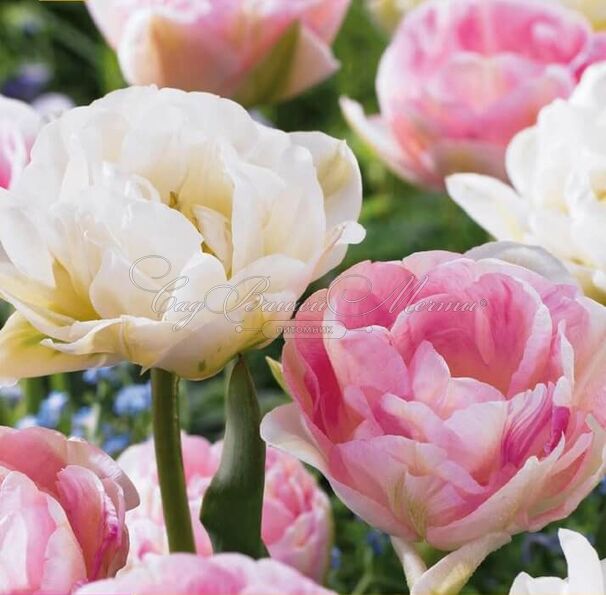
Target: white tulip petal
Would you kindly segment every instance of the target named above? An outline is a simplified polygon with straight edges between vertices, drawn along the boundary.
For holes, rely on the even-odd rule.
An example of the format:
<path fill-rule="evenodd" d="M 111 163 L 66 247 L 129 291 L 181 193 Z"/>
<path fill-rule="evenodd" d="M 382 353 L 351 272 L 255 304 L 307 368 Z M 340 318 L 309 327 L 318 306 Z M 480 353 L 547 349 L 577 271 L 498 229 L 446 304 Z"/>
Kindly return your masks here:
<path fill-rule="evenodd" d="M 454 595 L 460 591 L 478 567 L 488 555 L 511 541 L 511 536 L 506 533 L 491 533 L 465 545 L 452 553 L 448 554 L 421 576 L 414 584 L 411 589 L 411 595 L 424 595 L 430 593 L 434 595 Z"/>
<path fill-rule="evenodd" d="M 590 544 L 585 537 L 578 533 L 565 529 L 559 529 L 558 535 L 568 566 L 568 576 L 569 590 L 570 594 L 583 593 L 601 593 L 603 586 L 603 577 L 599 558 L 595 550 Z"/>
<path fill-rule="evenodd" d="M 446 182 L 447 188 L 450 195 L 468 214 L 498 240 L 504 240 L 523 241 L 526 225 L 527 209 L 523 201 L 510 187 L 499 180 L 475 174 L 458 174 L 449 177 Z"/>
<path fill-rule="evenodd" d="M 18 313 L 14 313 L 5 324 L 0 333 L 0 385 L 14 384 L 14 378 L 25 378 L 38 377 L 61 372 L 69 372 L 89 368 L 112 365 L 118 363 L 121 358 L 111 354 L 76 355 L 66 354 L 44 344 L 45 336 L 38 331 L 22 316 Z"/>

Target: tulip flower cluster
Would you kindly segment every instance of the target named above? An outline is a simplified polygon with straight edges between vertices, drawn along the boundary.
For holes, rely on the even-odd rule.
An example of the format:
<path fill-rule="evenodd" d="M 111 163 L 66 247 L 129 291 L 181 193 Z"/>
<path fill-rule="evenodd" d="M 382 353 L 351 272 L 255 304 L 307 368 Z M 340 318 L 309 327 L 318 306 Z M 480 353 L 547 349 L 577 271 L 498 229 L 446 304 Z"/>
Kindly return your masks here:
<path fill-rule="evenodd" d="M 285 563 L 318 582 L 322 582 L 326 574 L 331 544 L 331 519 L 328 498 L 301 464 L 295 458 L 270 448 L 267 454 L 262 534 L 263 540 L 272 558 Z M 169 554 L 163 519 L 161 497 L 155 465 L 152 442 L 130 447 L 118 458 L 118 463 L 134 483 L 142 500 L 142 505 L 127 514 L 126 521 L 131 537 L 131 547 L 127 567 L 139 566 L 150 554 Z M 203 438 L 183 435 L 182 440 L 187 489 L 193 520 L 197 519 L 204 493 L 219 466 L 222 443 L 210 444 Z M 212 555 L 212 544 L 202 525 L 195 523 L 196 550 L 200 556 Z"/>
<path fill-rule="evenodd" d="M 132 84 L 155 84 L 192 91 L 206 91 L 237 99 L 243 103 L 254 104 L 287 99 L 322 81 L 335 72 L 338 64 L 330 49 L 351 0 L 255 0 L 251 1 L 227 0 L 182 1 L 178 0 L 138 0 L 126 2 L 119 0 L 86 0 L 92 15 L 109 42 L 117 51 L 125 78 Z"/>
<path fill-rule="evenodd" d="M 391 169 L 406 180 L 440 189 L 445 176 L 456 172 L 473 171 L 505 178 L 504 153 L 508 143 L 517 132 L 533 124 L 540 109 L 555 99 L 569 97 L 586 66 L 606 58 L 606 35 L 593 33 L 588 22 L 579 15 L 556 5 L 524 0 L 430 0 L 411 13 L 398 29 L 380 64 L 376 85 L 381 114 L 367 119 L 358 104 L 346 98 L 342 102 L 344 113 L 351 125 L 375 150 Z"/>
<path fill-rule="evenodd" d="M 606 66 L 597 65 L 586 74 L 569 101 L 557 101 L 541 111 L 537 125 L 520 133 L 509 146 L 507 154 L 507 168 L 514 188 L 490 177 L 460 174 L 449 179 L 448 185 L 451 196 L 479 223 L 498 239 L 526 242 L 543 246 L 565 262 L 587 293 L 602 301 L 606 298 L 606 248 L 603 231 L 606 220 L 603 199 L 606 188 L 606 147 L 595 138 L 601 139 L 606 129 Z"/>

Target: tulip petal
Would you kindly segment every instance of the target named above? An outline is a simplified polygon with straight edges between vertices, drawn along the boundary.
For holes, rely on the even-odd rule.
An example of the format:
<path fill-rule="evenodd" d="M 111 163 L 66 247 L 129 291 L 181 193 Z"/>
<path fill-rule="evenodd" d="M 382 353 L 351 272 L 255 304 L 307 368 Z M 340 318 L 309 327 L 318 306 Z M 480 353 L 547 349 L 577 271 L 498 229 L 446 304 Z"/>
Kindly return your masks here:
<path fill-rule="evenodd" d="M 584 537 L 578 533 L 565 529 L 559 529 L 558 535 L 568 566 L 568 586 L 570 593 L 598 593 L 602 591 L 603 587 L 603 579 L 600 561 L 596 551 Z"/>
<path fill-rule="evenodd" d="M 270 412 L 263 418 L 260 430 L 262 438 L 269 444 L 279 449 L 289 453 L 317 469 L 324 474 L 327 472 L 327 461 L 317 448 L 313 447 L 313 442 L 308 431 L 303 424 L 302 419 L 295 404 L 289 404 L 278 407 Z"/>
<path fill-rule="evenodd" d="M 44 344 L 46 337 L 35 329 L 22 315 L 16 312 L 8 320 L 0 332 L 0 383 L 11 385 L 15 378 L 25 378 L 38 377 L 61 372 L 69 372 L 116 364 L 119 358 L 104 354 L 96 354 L 74 355 L 64 353 Z"/>
<path fill-rule="evenodd" d="M 367 117 L 364 113 L 362 106 L 358 103 L 342 96 L 340 103 L 343 114 L 349 124 L 360 136 L 397 175 L 412 182 L 433 184 L 437 187 L 441 186 L 441 181 L 436 180 L 432 172 L 426 171 L 417 171 L 410 162 L 409 158 L 404 152 L 384 120 L 379 116 Z"/>
<path fill-rule="evenodd" d="M 60 502 L 67 515 L 83 553 L 87 568 L 87 576 L 93 580 L 113 574 L 123 566 L 126 560 L 128 545 L 128 538 L 124 531 L 124 496 L 114 483 L 110 481 L 103 482 L 90 470 L 77 466 L 67 466 L 57 475 L 57 487 Z M 88 505 L 84 508 L 80 506 L 81 501 L 86 501 Z"/>
<path fill-rule="evenodd" d="M 302 27 L 299 34 L 295 51 L 291 59 L 290 70 L 284 86 L 274 100 L 287 100 L 320 83 L 336 72 L 340 65 L 334 56 L 329 45 L 308 28 Z"/>
<path fill-rule="evenodd" d="M 485 228 L 488 232 L 499 240 L 523 241 L 525 233 L 525 223 L 527 211 L 522 199 L 507 185 L 495 179 L 473 174 L 458 174 L 449 177 L 446 182 L 449 195 L 476 221 Z"/>
<path fill-rule="evenodd" d="M 449 554 L 432 567 L 415 582 L 411 589 L 411 595 L 424 595 L 428 593 L 435 595 L 454 595 L 460 591 L 478 567 L 488 555 L 511 541 L 511 536 L 506 533 L 491 533 L 463 546 L 459 549 Z"/>

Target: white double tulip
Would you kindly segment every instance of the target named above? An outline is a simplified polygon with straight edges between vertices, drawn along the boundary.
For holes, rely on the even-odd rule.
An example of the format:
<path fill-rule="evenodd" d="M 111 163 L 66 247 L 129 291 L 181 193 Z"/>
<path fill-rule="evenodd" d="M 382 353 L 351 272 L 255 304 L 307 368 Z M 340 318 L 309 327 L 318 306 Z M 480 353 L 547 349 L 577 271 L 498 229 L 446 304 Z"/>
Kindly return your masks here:
<path fill-rule="evenodd" d="M 606 300 L 606 63 L 590 67 L 569 101 L 558 100 L 543 109 L 540 114 L 537 125 L 517 135 L 508 148 L 507 169 L 513 187 L 489 177 L 467 174 L 455 175 L 448 179 L 448 189 L 451 196 L 473 218 L 497 239 L 540 245 L 561 259 L 578 279 L 588 294 L 602 301 Z"/>
<path fill-rule="evenodd" d="M 192 379 L 206 378 L 220 370 L 233 355 L 271 339 L 278 330 L 266 329 L 268 322 L 289 319 L 294 303 L 312 282 L 343 260 L 348 244 L 361 241 L 365 232 L 356 222 L 361 208 L 361 179 L 354 156 L 345 144 L 320 133 L 284 133 L 258 124 L 236 103 L 212 95 L 134 86 L 67 113 L 43 129 L 32 152 L 32 161 L 0 207 L 0 238 L 4 251 L 0 268 L 0 295 L 17 309 L 0 333 L 0 378 L 29 377 L 129 360 L 147 368 L 158 367 Z"/>

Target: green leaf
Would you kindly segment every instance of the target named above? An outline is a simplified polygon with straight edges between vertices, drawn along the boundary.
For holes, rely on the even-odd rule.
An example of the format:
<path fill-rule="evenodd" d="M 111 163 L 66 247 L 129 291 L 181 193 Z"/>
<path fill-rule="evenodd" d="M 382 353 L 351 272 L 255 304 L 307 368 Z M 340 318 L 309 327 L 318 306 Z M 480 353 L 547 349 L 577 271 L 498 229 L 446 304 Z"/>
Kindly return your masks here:
<path fill-rule="evenodd" d="M 236 364 L 227 372 L 226 409 L 226 427 L 220 467 L 204 496 L 200 518 L 211 539 L 214 552 L 238 552 L 257 559 L 268 556 L 261 539 L 261 525 L 265 470 L 265 443 L 261 440 L 259 430 L 261 416 L 253 381 L 244 358 L 240 357 Z"/>
<path fill-rule="evenodd" d="M 290 70 L 295 54 L 299 40 L 300 32 L 300 24 L 297 22 L 290 26 L 274 47 L 258 66 L 253 69 L 243 87 L 239 90 L 236 100 L 241 104 L 247 107 L 252 107 L 277 101 L 287 83 Z"/>

